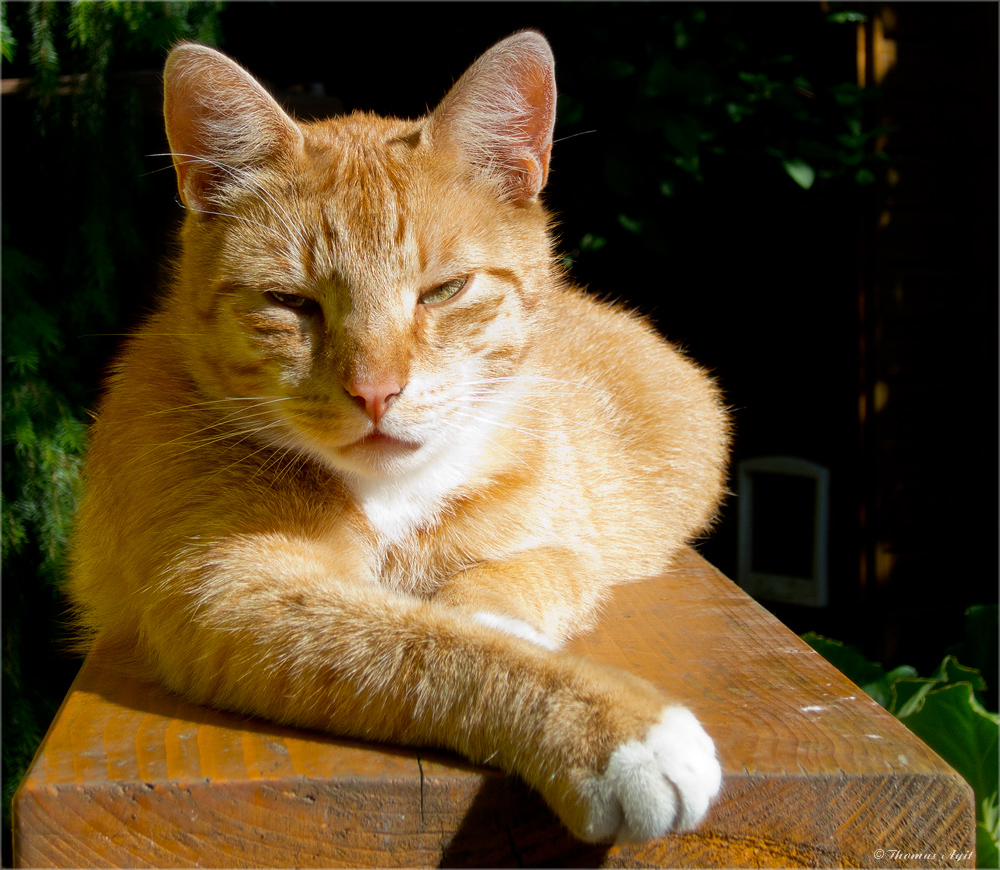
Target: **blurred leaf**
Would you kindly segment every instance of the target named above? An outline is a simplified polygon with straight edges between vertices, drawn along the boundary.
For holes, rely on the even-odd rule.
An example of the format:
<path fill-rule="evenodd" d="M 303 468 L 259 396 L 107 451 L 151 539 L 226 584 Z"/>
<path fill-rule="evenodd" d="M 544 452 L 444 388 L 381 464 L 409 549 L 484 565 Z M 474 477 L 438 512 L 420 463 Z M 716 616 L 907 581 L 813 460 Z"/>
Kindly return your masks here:
<path fill-rule="evenodd" d="M 13 36 L 12 32 L 7 22 L 6 7 L 6 2 L 0 1 L 0 55 L 5 60 L 9 62 L 13 60 L 17 45 L 17 41 Z"/>
<path fill-rule="evenodd" d="M 998 852 L 998 840 L 1000 840 L 1000 812 L 998 812 L 998 797 L 995 793 L 992 798 L 980 802 L 982 817 L 977 823 L 977 867 L 986 868 L 994 868 L 1000 866 L 1000 852 Z"/>
<path fill-rule="evenodd" d="M 1000 849 L 998 849 L 998 833 L 995 827 L 991 829 L 982 822 L 977 822 L 976 831 L 976 866 L 980 868 L 995 868 L 1000 867 Z"/>
<path fill-rule="evenodd" d="M 808 190 L 813 185 L 816 175 L 815 170 L 807 163 L 801 160 L 783 160 L 782 165 L 785 170 L 792 179 L 801 187 Z"/>
<path fill-rule="evenodd" d="M 619 214 L 617 219 L 620 225 L 630 233 L 637 234 L 642 231 L 644 223 L 641 219 L 634 219 L 629 217 L 624 214 Z"/>
<path fill-rule="evenodd" d="M 645 77 L 643 90 L 646 97 L 656 97 L 665 93 L 668 89 L 675 74 L 675 69 L 668 58 L 664 55 L 658 55 L 654 61 Z"/>
<path fill-rule="evenodd" d="M 605 67 L 606 73 L 610 80 L 614 81 L 624 79 L 630 77 L 636 72 L 636 68 L 634 64 L 628 61 L 617 59 L 610 59 Z"/>
<path fill-rule="evenodd" d="M 683 50 L 689 45 L 691 38 L 686 29 L 682 20 L 678 19 L 674 24 L 674 47 L 679 50 Z"/>
<path fill-rule="evenodd" d="M 614 154 L 610 154 L 605 157 L 605 178 L 611 190 L 623 197 L 629 198 L 634 195 L 637 176 L 637 168 L 621 156 Z"/>
<path fill-rule="evenodd" d="M 838 24 L 849 23 L 863 23 L 867 22 L 868 18 L 865 14 L 854 10 L 845 10 L 828 14 L 826 20 L 832 23 Z"/>
<path fill-rule="evenodd" d="M 726 110 L 728 115 L 732 121 L 738 123 L 746 116 L 753 115 L 756 111 L 755 107 L 745 106 L 734 102 L 726 103 Z"/>
<path fill-rule="evenodd" d="M 677 155 L 673 156 L 672 161 L 676 166 L 700 182 L 702 179 L 700 172 L 700 160 L 697 153 L 689 157 L 682 155 Z"/>
<path fill-rule="evenodd" d="M 965 615 L 965 636 L 963 642 L 947 650 L 950 654 L 980 671 L 992 693 L 995 702 L 998 680 L 998 667 L 997 650 L 1000 643 L 998 628 L 1000 624 L 1000 615 L 997 604 L 973 606 L 967 609 Z"/>
<path fill-rule="evenodd" d="M 693 115 L 686 113 L 678 117 L 664 120 L 662 124 L 662 130 L 665 138 L 684 158 L 689 159 L 697 154 L 699 144 L 703 139 L 703 131 L 699 122 Z"/>
<path fill-rule="evenodd" d="M 856 84 L 852 82 L 844 82 L 830 88 L 829 91 L 831 95 L 840 106 L 849 108 L 857 105 L 863 101 L 866 97 L 864 90 Z"/>
<path fill-rule="evenodd" d="M 584 104 L 569 94 L 560 94 L 557 104 L 557 126 L 563 127 L 578 123 L 584 118 Z"/>

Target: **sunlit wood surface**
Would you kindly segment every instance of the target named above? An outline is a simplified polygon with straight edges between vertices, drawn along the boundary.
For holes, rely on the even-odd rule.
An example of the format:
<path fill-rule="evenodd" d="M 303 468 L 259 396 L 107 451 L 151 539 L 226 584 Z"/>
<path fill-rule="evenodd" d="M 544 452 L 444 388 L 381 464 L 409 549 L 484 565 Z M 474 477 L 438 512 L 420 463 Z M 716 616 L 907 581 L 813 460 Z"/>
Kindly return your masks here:
<path fill-rule="evenodd" d="M 571 650 L 643 675 L 692 708 L 716 740 L 725 773 L 723 792 L 700 830 L 640 846 L 589 846 L 572 840 L 537 796 L 517 780 L 441 754 L 366 745 L 230 715 L 191 704 L 126 674 L 94 654 L 82 668 L 15 799 L 14 861 L 21 867 L 120 867 L 551 866 L 820 867 L 973 866 L 974 817 L 972 793 L 964 781 L 922 743 L 693 551 L 684 552 L 669 575 L 620 588 L 599 629 L 573 643 Z"/>

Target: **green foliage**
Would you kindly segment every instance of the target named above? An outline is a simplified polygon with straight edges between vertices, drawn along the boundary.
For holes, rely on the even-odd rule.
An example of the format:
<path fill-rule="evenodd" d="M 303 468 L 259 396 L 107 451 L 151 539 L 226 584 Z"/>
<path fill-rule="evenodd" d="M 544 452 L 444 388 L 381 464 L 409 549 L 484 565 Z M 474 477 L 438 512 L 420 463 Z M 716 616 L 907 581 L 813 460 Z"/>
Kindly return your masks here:
<path fill-rule="evenodd" d="M 147 188 L 142 103 L 130 70 L 159 67 L 170 45 L 183 37 L 217 42 L 219 3 L 35 2 L 0 5 L 0 37 L 4 62 L 32 81 L 29 96 L 4 97 L 5 116 L 18 136 L 6 139 L 2 238 L 3 292 L 2 482 L 3 649 L 3 782 L 5 830 L 9 830 L 10 800 L 66 688 L 76 663 L 64 655 L 64 610 L 59 591 L 71 521 L 77 499 L 87 434 L 81 409 L 91 405 L 109 347 L 99 336 L 120 320 L 130 274 L 146 255 L 135 224 Z M 34 176 L 44 166 L 44 184 Z"/>
<path fill-rule="evenodd" d="M 972 606 L 966 612 L 964 641 L 947 650 L 950 654 L 980 671 L 989 688 L 989 694 L 984 700 L 987 706 L 993 708 L 997 707 L 997 690 L 1000 685 L 997 650 L 1000 646 L 1000 613 L 996 604 Z"/>
<path fill-rule="evenodd" d="M 12 61 L 17 44 L 14 38 L 11 30 L 7 23 L 6 2 L 0 0 L 0 56 L 7 61 Z"/>
<path fill-rule="evenodd" d="M 870 661 L 857 649 L 815 634 L 806 634 L 803 639 L 916 734 L 966 779 L 975 792 L 977 829 L 977 867 L 997 867 L 1000 826 L 998 799 L 1000 715 L 984 708 L 982 700 L 989 687 L 979 670 L 961 665 L 954 655 L 947 655 L 931 677 L 920 677 L 912 667 L 902 666 L 888 672 L 880 665 Z M 995 641 L 997 609 L 995 605 L 971 608 L 967 613 L 967 650 L 982 653 L 992 661 L 996 661 L 996 646 L 989 655 L 985 647 L 991 634 Z"/>
<path fill-rule="evenodd" d="M 782 161 L 782 166 L 791 178 L 801 187 L 808 190 L 813 185 L 816 175 L 815 171 L 811 165 L 800 159 L 796 159 L 790 160 L 786 159 Z"/>
<path fill-rule="evenodd" d="M 560 74 L 559 127 L 568 139 L 586 132 L 600 134 L 603 181 L 619 201 L 610 214 L 618 215 L 617 226 L 592 226 L 590 232 L 613 243 L 616 238 L 638 237 L 661 256 L 668 256 L 677 235 L 670 216 L 684 211 L 681 202 L 665 210 L 664 197 L 685 201 L 702 197 L 706 185 L 745 187 L 748 180 L 781 195 L 781 187 L 810 192 L 838 185 L 861 186 L 875 182 L 889 158 L 874 145 L 883 129 L 866 127 L 867 108 L 878 92 L 841 79 L 834 64 L 814 60 L 817 46 L 842 46 L 843 25 L 864 19 L 862 14 L 841 8 L 825 15 L 818 6 L 793 4 L 781 10 L 781 28 L 759 27 L 759 9 L 741 4 L 667 4 L 654 22 L 645 14 L 634 29 L 605 27 L 606 7 L 580 10 L 584 21 L 594 16 L 586 34 L 592 60 L 576 78 Z M 618 20 L 632 13 L 627 4 L 613 7 Z M 578 245 L 570 259 L 585 258 L 588 249 Z M 561 147 L 560 160 L 565 163 L 570 146 Z M 580 211 L 585 212 L 586 192 L 581 192 Z"/>

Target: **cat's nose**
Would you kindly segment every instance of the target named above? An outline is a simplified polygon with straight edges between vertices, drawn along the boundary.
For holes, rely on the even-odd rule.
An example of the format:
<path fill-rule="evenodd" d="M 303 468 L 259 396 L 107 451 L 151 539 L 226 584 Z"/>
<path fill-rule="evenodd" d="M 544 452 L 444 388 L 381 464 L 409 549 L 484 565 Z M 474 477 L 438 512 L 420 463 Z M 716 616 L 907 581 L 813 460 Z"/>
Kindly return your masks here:
<path fill-rule="evenodd" d="M 395 379 L 389 378 L 372 382 L 350 381 L 346 386 L 347 392 L 365 412 L 372 422 L 377 426 L 385 414 L 391 400 L 400 393 L 402 388 Z"/>

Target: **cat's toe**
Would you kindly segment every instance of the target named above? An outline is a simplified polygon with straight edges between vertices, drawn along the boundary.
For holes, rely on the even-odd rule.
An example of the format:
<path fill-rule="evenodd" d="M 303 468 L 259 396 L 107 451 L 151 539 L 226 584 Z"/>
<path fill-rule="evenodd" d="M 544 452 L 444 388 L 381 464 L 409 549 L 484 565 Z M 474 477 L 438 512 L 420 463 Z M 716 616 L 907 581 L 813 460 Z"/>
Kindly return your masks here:
<path fill-rule="evenodd" d="M 595 839 L 615 839 L 619 841 L 645 841 L 659 837 L 671 831 L 689 830 L 706 816 L 711 799 L 720 791 L 721 771 L 712 740 L 689 711 L 681 707 L 667 707 L 643 740 L 623 743 L 612 753 L 606 771 L 595 781 L 589 835 Z"/>

